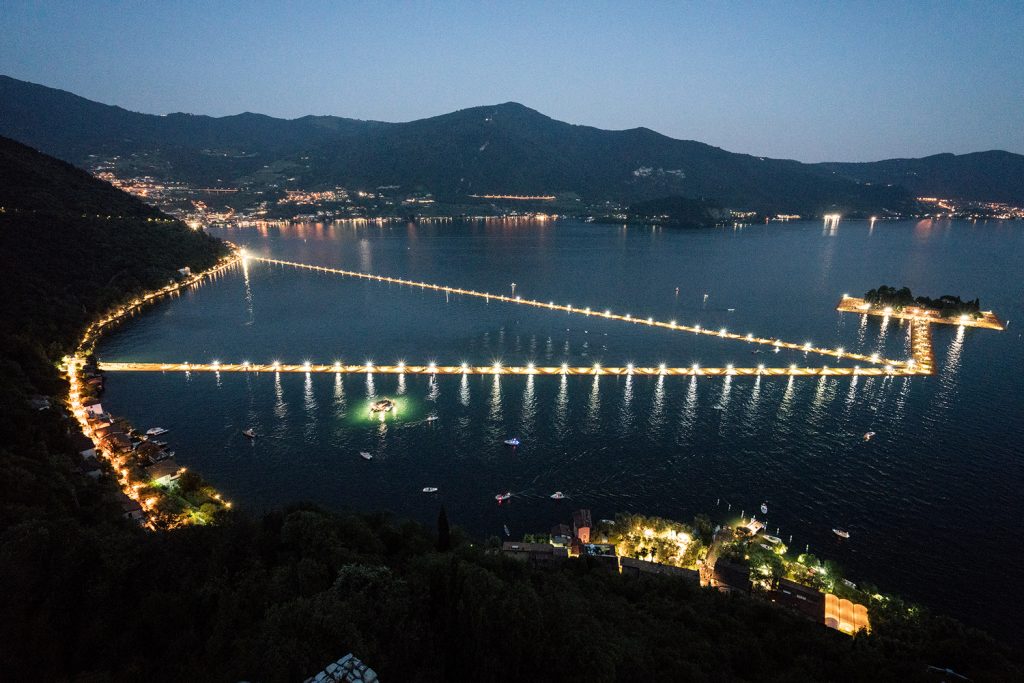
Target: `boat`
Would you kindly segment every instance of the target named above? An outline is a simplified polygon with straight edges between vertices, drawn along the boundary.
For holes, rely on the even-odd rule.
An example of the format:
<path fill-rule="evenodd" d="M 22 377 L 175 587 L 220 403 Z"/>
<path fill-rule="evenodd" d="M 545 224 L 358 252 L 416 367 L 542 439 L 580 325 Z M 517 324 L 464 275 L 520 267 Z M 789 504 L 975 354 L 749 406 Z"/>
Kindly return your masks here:
<path fill-rule="evenodd" d="M 374 457 L 368 452 L 360 452 L 360 456 L 365 460 L 370 460 Z"/>
<path fill-rule="evenodd" d="M 241 431 L 243 435 L 250 439 L 255 439 L 256 435 L 253 429 L 252 428 Z"/>
<path fill-rule="evenodd" d="M 424 488 L 423 487 L 422 492 L 427 493 L 434 493 L 438 491 L 438 487 L 433 487 L 429 486 Z"/>
<path fill-rule="evenodd" d="M 162 447 L 166 447 L 169 443 L 167 441 L 155 440 L 148 440 L 152 443 L 158 446 Z"/>
<path fill-rule="evenodd" d="M 437 420 L 439 416 L 433 415 L 431 415 L 426 418 L 427 423 L 428 422 L 432 422 Z"/>
<path fill-rule="evenodd" d="M 170 430 L 160 427 L 154 427 L 147 430 L 146 433 L 147 436 L 158 436 L 168 432 Z"/>
<path fill-rule="evenodd" d="M 371 413 L 384 413 L 393 412 L 396 407 L 392 400 L 385 398 L 371 403 L 370 410 Z"/>
<path fill-rule="evenodd" d="M 557 500 L 561 500 L 565 498 L 566 497 L 564 493 L 560 491 L 557 491 L 550 495 L 551 500 L 552 499 Z"/>
<path fill-rule="evenodd" d="M 512 438 L 504 441 L 504 444 L 509 446 L 516 447 L 520 445 L 520 441 L 516 438 Z"/>
<path fill-rule="evenodd" d="M 833 528 L 832 531 L 838 536 L 842 538 L 846 539 L 850 538 L 850 532 L 837 528 Z"/>
<path fill-rule="evenodd" d="M 495 500 L 500 503 L 511 498 L 512 496 L 511 492 L 506 492 L 495 495 Z"/>
<path fill-rule="evenodd" d="M 868 441 L 875 436 L 875 432 L 871 431 L 864 433 L 863 439 L 864 441 Z"/>
<path fill-rule="evenodd" d="M 777 537 L 772 535 L 764 534 L 763 536 L 764 540 L 769 542 L 770 544 L 775 545 L 782 543 L 781 539 Z"/>
<path fill-rule="evenodd" d="M 768 508 L 766 502 L 762 502 L 760 509 L 763 515 L 768 513 Z"/>
<path fill-rule="evenodd" d="M 503 524 L 504 531 L 506 536 L 510 536 L 511 534 L 510 530 L 507 524 L 505 524 L 504 526 Z"/>

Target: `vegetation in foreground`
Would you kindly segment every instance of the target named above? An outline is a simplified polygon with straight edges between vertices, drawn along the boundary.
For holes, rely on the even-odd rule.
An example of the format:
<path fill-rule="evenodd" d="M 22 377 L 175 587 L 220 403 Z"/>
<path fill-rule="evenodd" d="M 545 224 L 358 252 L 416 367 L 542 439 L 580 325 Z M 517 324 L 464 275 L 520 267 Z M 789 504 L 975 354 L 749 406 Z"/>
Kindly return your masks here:
<path fill-rule="evenodd" d="M 631 580 L 579 560 L 544 572 L 487 552 L 444 525 L 443 542 L 419 526 L 376 516 L 334 514 L 301 505 L 254 520 L 229 512 L 221 524 L 150 533 L 125 518 L 109 498 L 114 482 L 82 476 L 69 440 L 75 425 L 56 400 L 49 410 L 29 406 L 33 393 L 59 398 L 67 393 L 55 365 L 95 314 L 164 282 L 183 264 L 198 270 L 216 261 L 222 246 L 84 176 L 73 169 L 0 138 L 0 181 L 37 173 L 37 184 L 54 198 L 34 207 L 22 203 L 28 192 L 1 194 L 0 235 L 11 289 L 2 309 L 2 437 L 0 445 L 0 638 L 0 680 L 298 680 L 352 650 L 388 680 L 568 679 L 759 680 L 927 680 L 926 665 L 948 666 L 977 680 L 1008 680 L 1024 675 L 1020 657 L 980 632 L 943 617 L 875 622 L 872 635 L 848 638 L 763 603 L 701 590 L 665 576 Z M 95 202 L 124 203 L 110 218 L 98 216 Z"/>

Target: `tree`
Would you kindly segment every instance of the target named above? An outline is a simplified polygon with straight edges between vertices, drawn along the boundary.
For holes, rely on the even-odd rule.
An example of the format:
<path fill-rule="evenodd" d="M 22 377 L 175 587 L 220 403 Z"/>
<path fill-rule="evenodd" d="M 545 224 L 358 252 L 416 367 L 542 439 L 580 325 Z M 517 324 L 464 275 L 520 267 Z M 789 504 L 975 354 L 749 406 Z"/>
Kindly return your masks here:
<path fill-rule="evenodd" d="M 437 523 L 438 530 L 437 545 L 438 552 L 449 552 L 451 545 L 451 536 L 449 523 L 445 508 L 442 504 L 440 508 Z"/>

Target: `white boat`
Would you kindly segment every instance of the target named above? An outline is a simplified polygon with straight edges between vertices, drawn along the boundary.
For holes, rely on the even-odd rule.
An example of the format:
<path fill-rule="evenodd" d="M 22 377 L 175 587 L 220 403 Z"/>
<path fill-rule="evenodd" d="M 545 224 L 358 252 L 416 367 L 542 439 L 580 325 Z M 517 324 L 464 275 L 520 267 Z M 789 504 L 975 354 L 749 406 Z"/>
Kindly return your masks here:
<path fill-rule="evenodd" d="M 506 492 L 495 495 L 495 500 L 499 502 L 499 503 L 504 501 L 510 499 L 512 496 L 511 492 Z"/>
<path fill-rule="evenodd" d="M 250 439 L 255 439 L 256 435 L 253 429 L 252 428 L 241 431 L 243 435 Z"/>
<path fill-rule="evenodd" d="M 516 447 L 520 445 L 520 441 L 516 438 L 512 438 L 504 441 L 504 444 L 509 446 Z"/>
<path fill-rule="evenodd" d="M 506 536 L 510 536 L 511 534 L 510 530 L 507 524 L 505 524 L 504 526 L 503 524 L 504 531 Z"/>
<path fill-rule="evenodd" d="M 439 416 L 433 415 L 431 415 L 426 418 L 427 423 L 428 422 L 432 422 L 437 420 Z"/>
<path fill-rule="evenodd" d="M 433 487 L 427 486 L 429 487 L 423 487 L 422 492 L 427 493 L 434 493 L 438 491 L 438 487 Z"/>
<path fill-rule="evenodd" d="M 560 491 L 557 491 L 550 495 L 550 499 L 560 500 L 564 499 L 566 497 L 564 493 Z"/>
<path fill-rule="evenodd" d="M 360 452 L 360 456 L 365 460 L 370 460 L 374 457 L 368 452 Z"/>
<path fill-rule="evenodd" d="M 768 508 L 766 502 L 763 502 L 760 507 L 762 514 L 767 514 L 768 512 Z"/>
<path fill-rule="evenodd" d="M 832 531 L 838 536 L 845 539 L 851 538 L 849 532 L 838 528 L 833 528 Z"/>
<path fill-rule="evenodd" d="M 875 436 L 875 432 L 871 431 L 864 433 L 863 440 L 868 442 L 871 438 Z"/>
<path fill-rule="evenodd" d="M 161 427 L 154 427 L 147 430 L 146 433 L 147 436 L 158 436 L 168 432 L 169 430 L 165 429 Z"/>

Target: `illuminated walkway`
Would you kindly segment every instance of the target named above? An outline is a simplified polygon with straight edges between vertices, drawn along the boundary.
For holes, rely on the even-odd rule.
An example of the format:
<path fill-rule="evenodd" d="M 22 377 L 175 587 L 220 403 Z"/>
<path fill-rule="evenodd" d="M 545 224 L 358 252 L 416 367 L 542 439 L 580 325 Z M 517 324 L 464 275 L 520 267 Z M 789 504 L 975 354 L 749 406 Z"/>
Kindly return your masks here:
<path fill-rule="evenodd" d="M 887 365 L 897 368 L 913 367 L 913 363 L 874 356 L 847 352 L 841 348 L 834 349 L 815 346 L 808 342 L 802 344 L 744 334 L 729 332 L 723 327 L 717 330 L 703 328 L 698 325 L 690 326 L 673 321 L 667 322 L 646 318 L 615 314 L 610 311 L 540 301 L 514 296 L 508 296 L 484 292 L 341 269 L 254 256 L 245 256 L 246 259 L 318 272 L 334 274 L 380 282 L 416 287 L 421 289 L 473 297 L 507 303 L 530 306 L 549 310 L 600 318 L 659 328 L 787 349 L 873 364 Z"/>
<path fill-rule="evenodd" d="M 805 367 L 794 365 L 787 367 L 672 367 L 660 366 L 654 367 L 628 366 L 622 367 L 586 366 L 582 367 L 556 366 L 551 367 L 494 365 L 484 366 L 459 365 L 455 366 L 426 365 L 322 364 L 260 364 L 248 363 L 232 364 L 215 362 L 202 364 L 194 363 L 165 363 L 99 362 L 99 370 L 110 372 L 185 372 L 296 373 L 430 375 L 526 375 L 623 376 L 627 375 L 646 376 L 794 376 L 906 376 L 932 373 L 920 371 L 915 365 L 898 367 L 890 365 L 884 366 L 831 368 L 827 367 Z"/>
<path fill-rule="evenodd" d="M 852 297 L 844 295 L 837 306 L 836 311 L 871 315 L 938 324 L 954 325 L 965 327 L 976 327 L 1001 331 L 1005 330 L 1005 324 L 991 311 L 982 311 L 979 318 L 973 318 L 966 315 L 953 318 L 944 317 L 934 310 L 918 307 L 907 307 L 896 311 L 890 307 L 882 308 L 873 307 L 862 298 Z"/>

